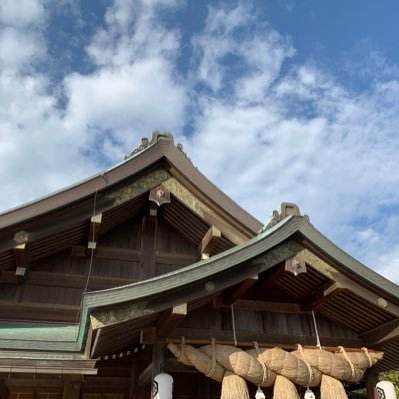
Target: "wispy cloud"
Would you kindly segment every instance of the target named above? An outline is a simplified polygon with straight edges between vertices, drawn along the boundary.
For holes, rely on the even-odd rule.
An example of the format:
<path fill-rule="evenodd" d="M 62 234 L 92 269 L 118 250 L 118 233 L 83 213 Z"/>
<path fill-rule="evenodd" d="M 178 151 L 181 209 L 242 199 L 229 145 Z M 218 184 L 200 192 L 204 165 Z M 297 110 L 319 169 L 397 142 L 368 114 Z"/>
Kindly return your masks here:
<path fill-rule="evenodd" d="M 52 61 L 45 32 L 53 12 L 46 2 L 27 0 L 22 13 L 16 11 L 15 2 L 2 0 L 0 7 L 0 156 L 2 163 L 0 178 L 7 195 L 0 198 L 0 208 L 4 209 L 71 183 L 121 159 L 146 135 L 156 129 L 173 131 L 185 144 L 190 156 L 199 169 L 243 206 L 263 221 L 284 200 L 297 202 L 318 228 L 348 251 L 389 276 L 399 261 L 398 245 L 395 238 L 399 236 L 399 179 L 397 155 L 399 150 L 399 70 L 378 54 L 369 69 L 358 69 L 364 76 L 373 75 L 367 87 L 354 89 L 314 61 L 299 62 L 291 39 L 284 36 L 260 18 L 254 5 L 244 1 L 210 6 L 202 30 L 188 41 L 192 56 L 188 73 L 182 71 L 178 63 L 182 50 L 182 32 L 163 19 L 164 12 L 182 9 L 183 1 L 149 0 L 114 1 L 106 10 L 104 21 L 85 42 L 83 50 L 92 64 L 89 72 L 66 72 L 57 83 L 57 89 L 42 64 Z M 71 7 L 67 0 L 60 6 Z M 183 136 L 189 125 L 190 135 Z"/>
<path fill-rule="evenodd" d="M 198 110 L 190 152 L 203 171 L 234 198 L 262 220 L 266 220 L 269 212 L 284 200 L 297 202 L 319 228 L 345 249 L 377 268 L 379 257 L 374 254 L 387 250 L 395 257 L 396 240 L 399 230 L 395 225 L 388 235 L 380 218 L 391 218 L 392 207 L 399 204 L 398 186 L 399 176 L 395 171 L 398 167 L 399 136 L 396 128 L 399 124 L 399 81 L 392 74 L 393 68 L 389 68 L 389 80 L 385 63 L 374 76 L 376 80 L 364 90 L 354 91 L 347 88 L 328 72 L 313 64 L 296 64 L 293 50 L 288 41 L 272 30 L 254 28 L 253 16 L 250 12 L 236 12 L 244 5 L 240 3 L 235 9 L 210 10 L 207 28 L 193 41 L 198 47 L 202 45 L 219 55 L 212 57 L 211 77 L 210 85 L 215 91 L 207 96 L 202 93 L 198 99 Z M 224 73 L 223 57 L 231 55 L 240 56 L 239 62 L 246 66 L 240 75 Z M 230 17 L 235 21 L 234 28 L 226 32 L 225 23 Z M 234 86 L 228 95 L 214 95 Z M 365 226 L 372 226 L 371 234 L 365 234 Z M 384 271 L 387 276 L 392 268 L 384 266 Z M 201 63 L 198 76 L 208 76 L 201 73 Z M 219 20 L 213 15 L 224 15 Z M 241 16 L 234 20 L 236 13 Z"/>

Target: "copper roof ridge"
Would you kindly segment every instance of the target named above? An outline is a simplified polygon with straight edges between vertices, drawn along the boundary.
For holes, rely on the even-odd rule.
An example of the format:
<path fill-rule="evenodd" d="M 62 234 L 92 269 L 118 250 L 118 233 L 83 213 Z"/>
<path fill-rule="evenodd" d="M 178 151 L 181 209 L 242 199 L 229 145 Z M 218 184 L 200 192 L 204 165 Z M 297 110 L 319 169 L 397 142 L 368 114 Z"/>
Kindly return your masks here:
<path fill-rule="evenodd" d="M 128 177 L 141 172 L 152 165 L 166 159 L 177 175 L 184 180 L 197 188 L 201 194 L 217 208 L 226 212 L 254 235 L 263 226 L 260 222 L 224 193 L 195 167 L 184 152 L 182 145 L 174 145 L 173 136 L 169 133 L 163 133 L 155 131 L 151 140 L 147 140 L 145 145 L 141 145 L 121 162 L 103 171 L 67 187 L 0 213 L 0 229 L 5 228 L 50 212 L 80 200 L 119 182 Z"/>

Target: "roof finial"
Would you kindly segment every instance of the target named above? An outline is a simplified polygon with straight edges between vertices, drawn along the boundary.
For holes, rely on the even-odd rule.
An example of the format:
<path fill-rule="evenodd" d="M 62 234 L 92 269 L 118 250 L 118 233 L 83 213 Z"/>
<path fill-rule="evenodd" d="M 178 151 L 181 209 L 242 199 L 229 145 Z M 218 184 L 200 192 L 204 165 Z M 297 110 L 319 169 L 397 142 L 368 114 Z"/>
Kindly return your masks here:
<path fill-rule="evenodd" d="M 280 211 L 274 210 L 273 211 L 271 215 L 268 223 L 262 228 L 260 232 L 263 232 L 268 229 L 272 227 L 279 222 L 284 219 L 292 215 L 301 216 L 300 210 L 297 204 L 293 203 L 286 202 L 282 202 L 280 207 Z M 307 215 L 303 215 L 305 219 L 309 220 L 309 217 Z"/>
<path fill-rule="evenodd" d="M 125 156 L 125 160 L 134 156 L 139 153 L 143 151 L 157 142 L 161 140 L 168 140 L 172 142 L 173 145 L 174 143 L 174 139 L 172 134 L 168 132 L 162 132 L 157 130 L 152 133 L 152 137 L 150 141 L 148 138 L 142 138 L 142 141 L 140 145 L 132 151 L 129 155 Z M 179 143 L 179 144 L 176 145 L 177 149 L 188 158 L 186 153 L 183 150 L 183 145 Z"/>

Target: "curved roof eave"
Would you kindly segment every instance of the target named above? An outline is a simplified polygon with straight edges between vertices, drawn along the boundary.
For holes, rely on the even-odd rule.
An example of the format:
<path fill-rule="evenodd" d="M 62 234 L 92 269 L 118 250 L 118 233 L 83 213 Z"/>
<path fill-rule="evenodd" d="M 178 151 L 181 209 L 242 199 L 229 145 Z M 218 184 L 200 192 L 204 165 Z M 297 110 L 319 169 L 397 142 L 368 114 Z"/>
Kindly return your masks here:
<path fill-rule="evenodd" d="M 171 290 L 199 280 L 207 279 L 216 274 L 253 258 L 280 244 L 287 239 L 298 233 L 310 244 L 343 270 L 354 277 L 399 302 L 399 286 L 364 265 L 342 250 L 318 231 L 306 218 L 299 216 L 290 216 L 264 232 L 245 242 L 210 258 L 185 267 L 173 272 L 129 285 L 112 288 L 105 290 L 86 293 L 83 302 L 84 306 L 90 307 L 101 307 L 113 304 L 142 299 L 167 290 Z"/>
<path fill-rule="evenodd" d="M 182 152 L 178 150 L 170 139 L 160 139 L 148 147 L 111 168 L 59 191 L 6 211 L 0 214 L 0 229 L 5 228 L 50 212 L 56 209 L 61 208 L 94 194 L 127 178 L 141 172 L 162 160 L 166 160 L 171 169 L 171 173 L 185 180 L 195 186 L 208 201 L 228 213 L 232 219 L 236 220 L 253 234 L 257 233 L 262 226 L 260 222 L 237 204 L 206 178 L 191 162 Z"/>
<path fill-rule="evenodd" d="M 128 285 L 105 290 L 86 293 L 83 298 L 79 331 L 76 337 L 76 342 L 63 343 L 62 350 L 71 350 L 82 349 L 88 326 L 90 314 L 97 309 L 119 304 L 143 300 L 158 293 L 163 293 L 181 288 L 189 284 L 194 284 L 208 279 L 215 275 L 263 254 L 297 234 L 308 244 L 312 246 L 312 249 L 326 257 L 343 271 L 364 283 L 382 295 L 389 297 L 399 303 L 399 286 L 388 280 L 359 262 L 339 248 L 324 236 L 303 217 L 299 216 L 290 216 L 246 242 L 210 258 L 185 267 L 176 271 L 143 281 Z"/>

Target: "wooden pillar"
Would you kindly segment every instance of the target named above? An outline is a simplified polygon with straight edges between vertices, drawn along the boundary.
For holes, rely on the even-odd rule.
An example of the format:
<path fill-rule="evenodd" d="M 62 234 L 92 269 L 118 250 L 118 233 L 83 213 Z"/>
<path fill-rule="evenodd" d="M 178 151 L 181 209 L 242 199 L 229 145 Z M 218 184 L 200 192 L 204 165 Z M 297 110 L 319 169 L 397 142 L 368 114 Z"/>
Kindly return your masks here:
<path fill-rule="evenodd" d="M 152 377 L 151 382 L 153 385 L 154 377 L 165 370 L 164 369 L 166 363 L 166 359 L 167 353 L 166 344 L 164 340 L 159 340 L 155 342 L 154 342 L 153 346 L 152 363 Z M 152 393 L 151 391 L 151 398 L 153 398 Z"/>
<path fill-rule="evenodd" d="M 8 394 L 6 385 L 4 381 L 5 380 L 0 380 L 0 399 L 5 399 L 9 396 L 6 394 Z"/>
<path fill-rule="evenodd" d="M 203 373 L 197 373 L 196 377 L 197 381 L 195 393 L 194 399 L 209 399 L 210 395 L 210 379 L 202 374 Z"/>
<path fill-rule="evenodd" d="M 370 399 L 378 399 L 378 396 L 375 387 L 379 380 L 378 377 L 378 373 L 374 367 L 370 368 L 366 371 L 366 377 L 365 379 L 367 391 L 367 398 Z"/>
<path fill-rule="evenodd" d="M 138 399 L 139 397 L 139 362 L 136 355 L 133 356 L 132 364 L 130 380 L 129 397 L 129 399 Z"/>
<path fill-rule="evenodd" d="M 156 246 L 157 224 L 156 209 L 150 209 L 150 213 L 142 218 L 142 235 L 140 271 L 139 272 L 139 279 L 142 280 L 154 277 L 155 275 L 155 262 Z"/>
<path fill-rule="evenodd" d="M 79 399 L 80 397 L 80 393 L 81 377 L 79 376 L 70 376 L 66 377 L 65 377 L 63 393 L 63 399 Z"/>

